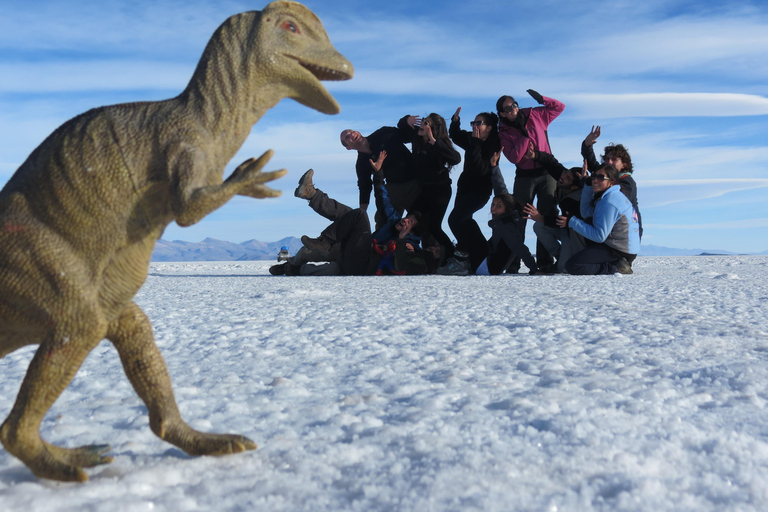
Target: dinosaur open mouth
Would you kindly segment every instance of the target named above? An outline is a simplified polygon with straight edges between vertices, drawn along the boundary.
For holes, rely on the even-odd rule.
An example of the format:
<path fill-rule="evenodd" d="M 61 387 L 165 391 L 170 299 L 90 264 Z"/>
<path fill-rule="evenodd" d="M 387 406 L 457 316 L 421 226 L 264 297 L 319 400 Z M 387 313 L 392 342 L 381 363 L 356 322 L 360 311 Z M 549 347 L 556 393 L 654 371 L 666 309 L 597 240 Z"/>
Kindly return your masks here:
<path fill-rule="evenodd" d="M 348 73 L 344 71 L 340 71 L 317 65 L 299 61 L 300 64 L 314 75 L 318 80 L 327 81 L 334 81 L 349 80 L 352 76 Z"/>

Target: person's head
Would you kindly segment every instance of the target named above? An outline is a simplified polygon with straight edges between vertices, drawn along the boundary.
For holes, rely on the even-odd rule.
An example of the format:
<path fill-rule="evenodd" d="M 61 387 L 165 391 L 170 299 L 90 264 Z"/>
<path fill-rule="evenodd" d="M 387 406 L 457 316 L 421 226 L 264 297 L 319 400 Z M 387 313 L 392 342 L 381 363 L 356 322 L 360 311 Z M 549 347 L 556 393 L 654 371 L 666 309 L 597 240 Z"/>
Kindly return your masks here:
<path fill-rule="evenodd" d="M 602 157 L 603 162 L 613 165 L 620 173 L 632 173 L 633 169 L 631 159 L 627 149 L 621 144 L 614 144 L 612 143 L 604 148 L 604 154 Z"/>
<path fill-rule="evenodd" d="M 504 95 L 499 98 L 496 103 L 496 109 L 499 116 L 503 119 L 510 122 L 514 121 L 517 117 L 519 112 L 519 107 L 513 96 Z"/>
<path fill-rule="evenodd" d="M 619 172 L 613 165 L 605 163 L 601 165 L 591 176 L 592 189 L 595 194 L 601 194 L 612 186 L 617 184 L 619 180 Z"/>
<path fill-rule="evenodd" d="M 579 182 L 578 174 L 582 172 L 582 167 L 573 167 L 563 171 L 559 179 L 557 184 L 558 188 L 565 190 L 570 190 L 574 188 L 578 188 Z"/>
<path fill-rule="evenodd" d="M 341 132 L 340 137 L 341 144 L 347 149 L 350 150 L 357 149 L 357 147 L 364 139 L 361 133 L 357 131 L 349 129 L 346 129 Z"/>
<path fill-rule="evenodd" d="M 498 118 L 494 113 L 484 112 L 477 115 L 471 123 L 473 130 L 473 136 L 482 140 L 486 140 L 490 137 L 498 137 Z"/>
<path fill-rule="evenodd" d="M 399 232 L 406 231 L 415 235 L 420 236 L 423 224 L 422 215 L 419 211 L 414 211 L 409 213 L 398 221 L 395 225 L 395 230 Z"/>
<path fill-rule="evenodd" d="M 425 140 L 429 137 L 427 136 L 426 127 L 429 126 L 435 139 L 440 140 L 449 140 L 445 119 L 437 113 L 432 113 L 422 119 L 421 124 L 417 133 Z"/>
<path fill-rule="evenodd" d="M 491 214 L 492 218 L 496 218 L 500 216 L 505 215 L 514 211 L 521 212 L 521 206 L 512 194 L 498 194 L 493 199 L 491 206 Z"/>

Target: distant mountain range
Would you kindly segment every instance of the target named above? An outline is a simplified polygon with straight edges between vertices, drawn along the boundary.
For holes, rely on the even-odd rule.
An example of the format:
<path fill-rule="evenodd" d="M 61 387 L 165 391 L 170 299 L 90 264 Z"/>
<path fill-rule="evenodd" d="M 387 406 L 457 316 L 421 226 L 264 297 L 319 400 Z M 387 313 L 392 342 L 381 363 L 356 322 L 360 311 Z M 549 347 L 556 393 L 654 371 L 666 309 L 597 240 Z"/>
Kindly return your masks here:
<path fill-rule="evenodd" d="M 200 242 L 173 241 L 159 240 L 152 255 L 152 261 L 161 262 L 205 261 L 237 261 L 276 260 L 278 253 L 283 246 L 287 247 L 291 255 L 295 254 L 302 245 L 300 239 L 293 237 L 287 237 L 278 241 L 269 243 L 252 240 L 240 243 L 235 243 L 208 238 Z M 680 249 L 651 245 L 641 245 L 640 256 L 685 256 L 708 255 L 731 255 L 736 253 L 715 250 L 693 249 Z M 764 251 L 759 255 L 768 255 L 768 251 Z"/>
<path fill-rule="evenodd" d="M 152 256 L 152 261 L 161 262 L 206 261 L 242 261 L 265 260 L 276 260 L 281 247 L 287 247 L 291 255 L 295 254 L 302 246 L 300 239 L 293 237 L 288 237 L 278 241 L 269 243 L 252 240 L 240 243 L 235 243 L 208 238 L 198 243 L 182 241 L 169 241 L 162 239 L 158 241 Z"/>
<path fill-rule="evenodd" d="M 680 249 L 661 246 L 649 245 L 641 245 L 639 256 L 694 256 L 717 255 L 737 255 L 741 254 L 760 255 L 768 255 L 768 250 L 760 253 L 736 253 L 722 250 L 688 249 Z"/>

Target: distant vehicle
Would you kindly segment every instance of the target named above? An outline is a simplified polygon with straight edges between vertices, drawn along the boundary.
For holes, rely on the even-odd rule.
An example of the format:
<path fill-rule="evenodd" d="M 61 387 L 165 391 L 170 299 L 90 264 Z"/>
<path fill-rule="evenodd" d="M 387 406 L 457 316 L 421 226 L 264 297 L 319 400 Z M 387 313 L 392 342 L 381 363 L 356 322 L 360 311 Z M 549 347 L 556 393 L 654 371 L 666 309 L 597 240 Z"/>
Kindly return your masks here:
<path fill-rule="evenodd" d="M 279 262 L 286 261 L 290 258 L 290 254 L 288 249 L 287 246 L 283 246 L 280 250 L 277 257 L 277 261 Z"/>

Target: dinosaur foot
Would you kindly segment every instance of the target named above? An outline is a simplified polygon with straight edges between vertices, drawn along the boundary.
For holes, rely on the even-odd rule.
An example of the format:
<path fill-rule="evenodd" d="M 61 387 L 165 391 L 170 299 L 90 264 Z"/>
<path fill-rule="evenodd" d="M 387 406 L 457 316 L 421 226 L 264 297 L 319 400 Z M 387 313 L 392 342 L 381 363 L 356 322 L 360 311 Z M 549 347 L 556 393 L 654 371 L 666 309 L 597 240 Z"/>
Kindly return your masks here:
<path fill-rule="evenodd" d="M 69 465 L 84 467 L 92 467 L 113 462 L 113 457 L 103 455 L 111 450 L 111 446 L 106 444 L 96 445 L 87 445 L 74 448 L 65 448 L 45 443 L 46 449 L 57 459 Z"/>
<path fill-rule="evenodd" d="M 59 447 L 44 442 L 42 452 L 30 459 L 21 459 L 37 477 L 66 482 L 84 482 L 88 480 L 88 475 L 83 471 L 82 467 L 91 467 L 112 462 L 112 457 L 102 455 L 111 448 L 107 445 L 101 445 L 83 446 L 71 449 Z"/>
<path fill-rule="evenodd" d="M 224 455 L 238 453 L 249 450 L 254 450 L 258 447 L 253 441 L 243 436 L 234 434 L 214 434 L 204 433 L 190 429 L 186 432 L 175 435 L 171 433 L 161 436 L 165 440 L 177 446 L 189 454 L 194 456 L 203 455 Z"/>

